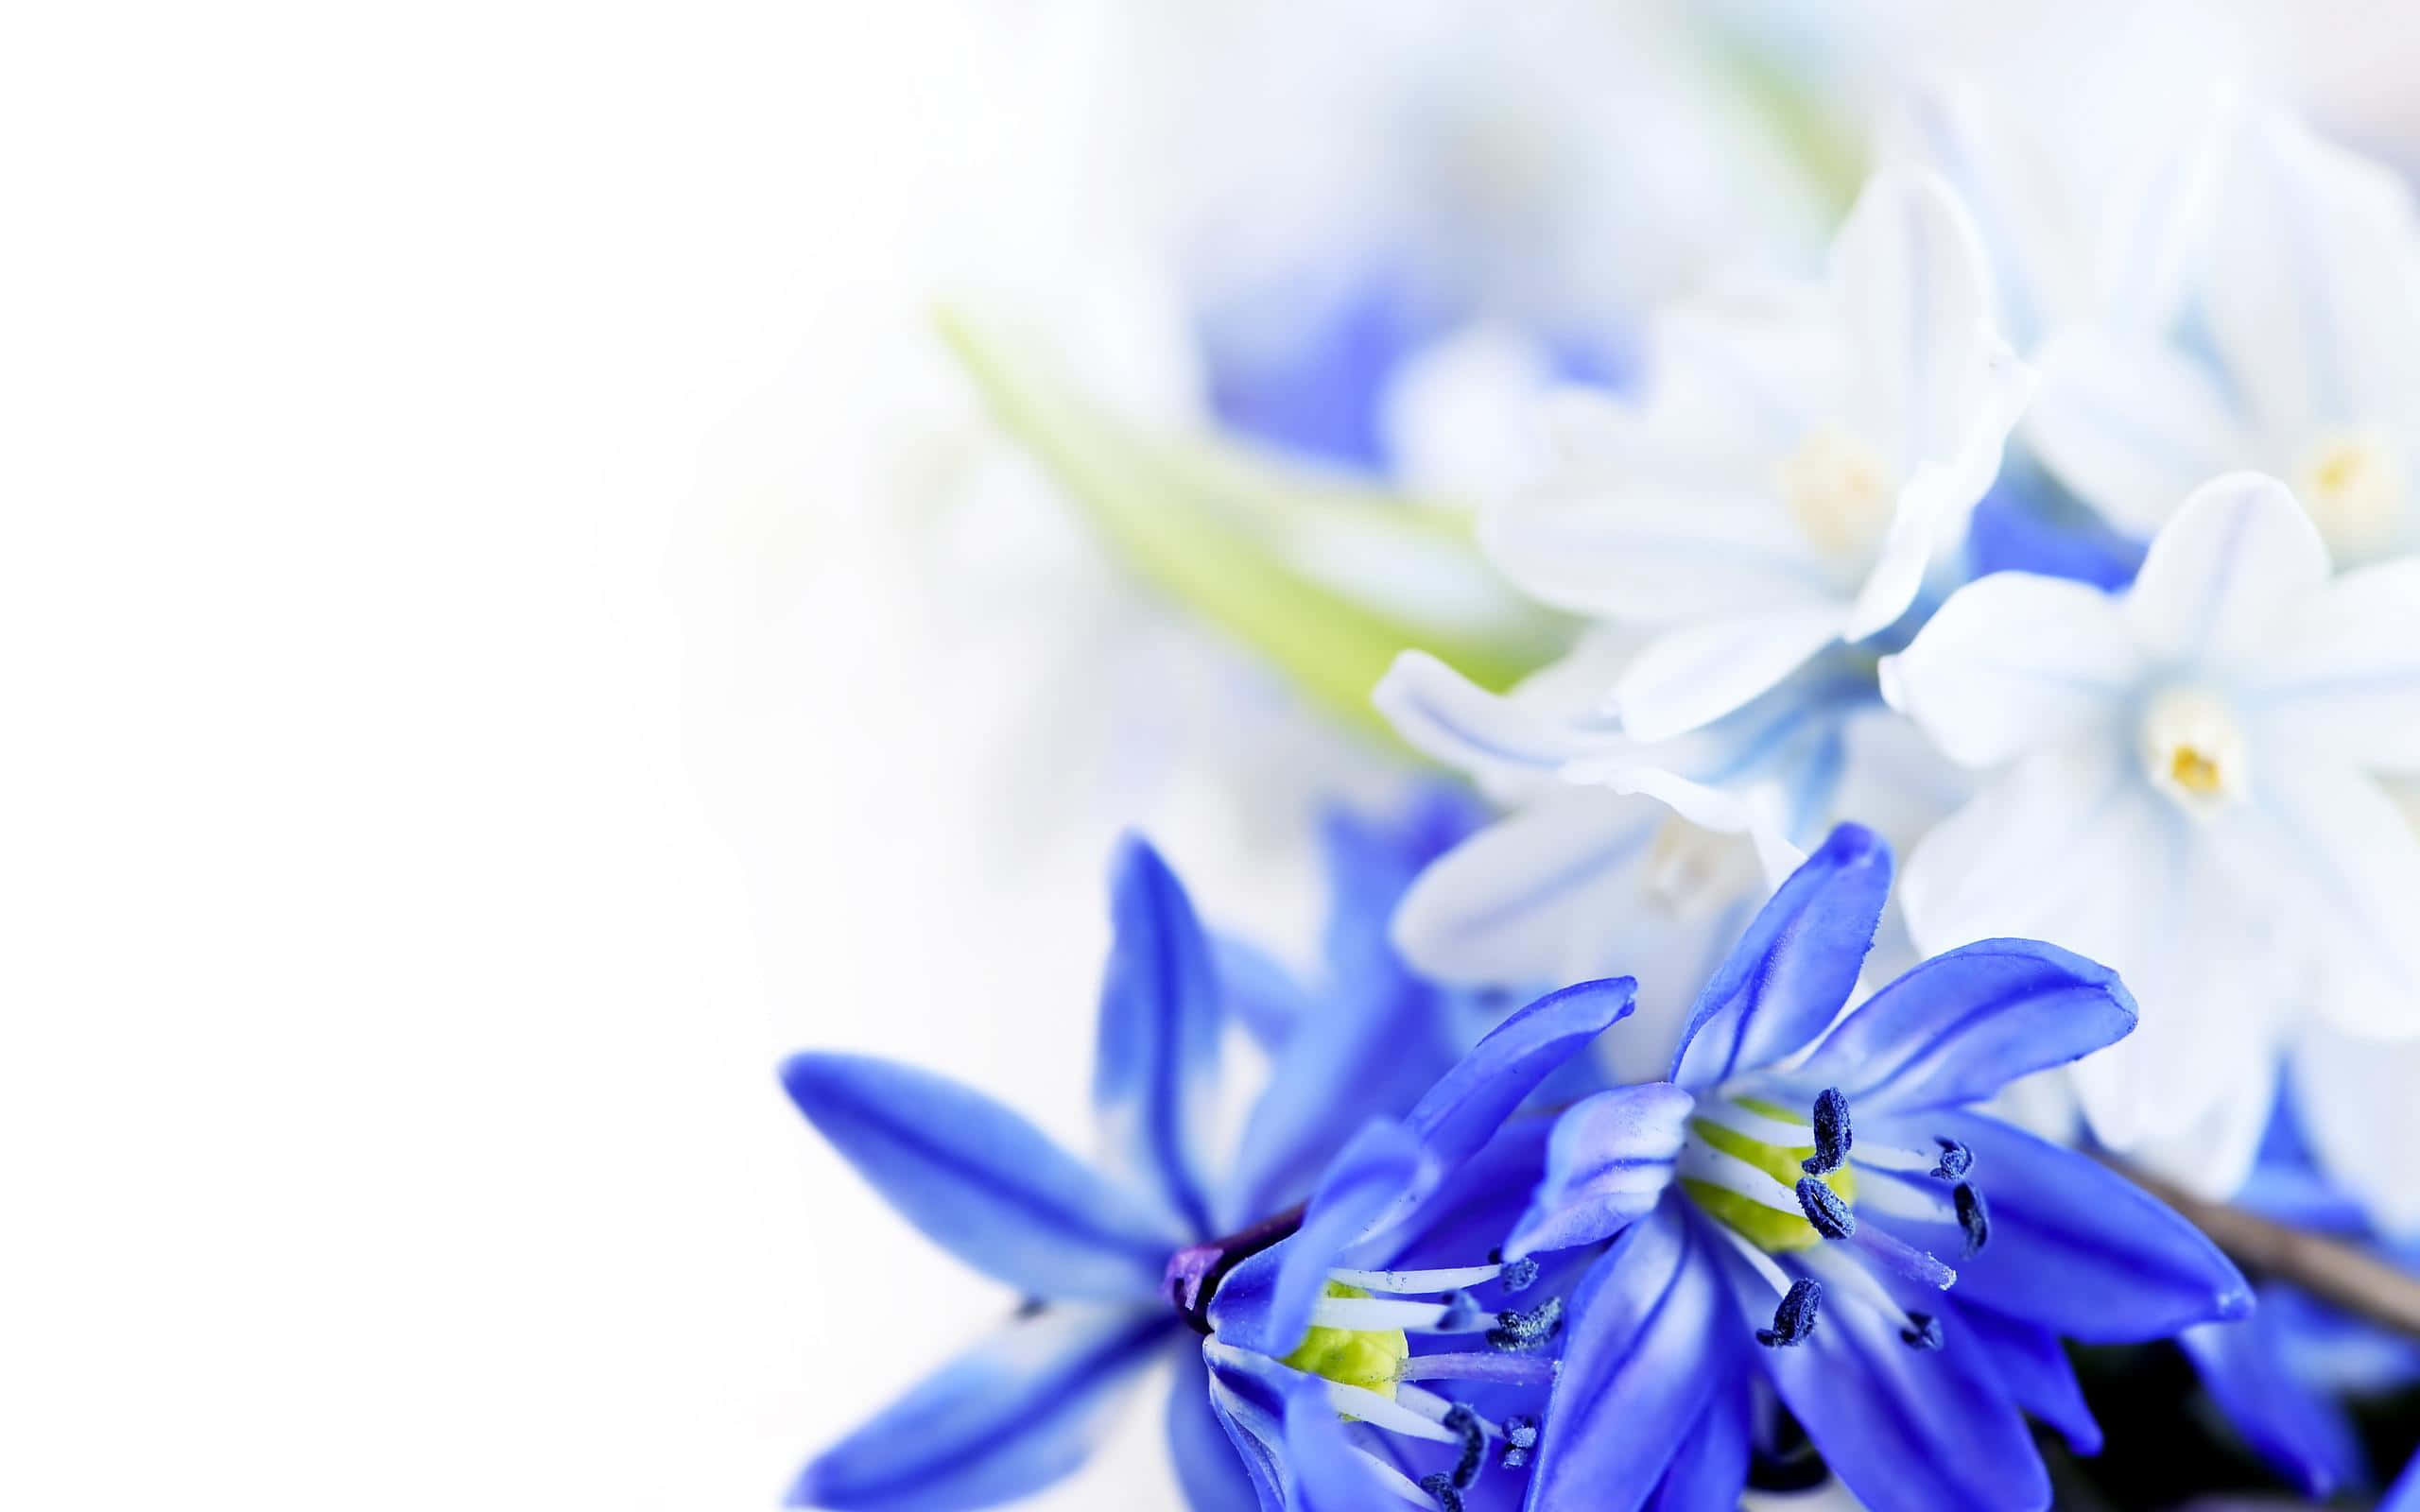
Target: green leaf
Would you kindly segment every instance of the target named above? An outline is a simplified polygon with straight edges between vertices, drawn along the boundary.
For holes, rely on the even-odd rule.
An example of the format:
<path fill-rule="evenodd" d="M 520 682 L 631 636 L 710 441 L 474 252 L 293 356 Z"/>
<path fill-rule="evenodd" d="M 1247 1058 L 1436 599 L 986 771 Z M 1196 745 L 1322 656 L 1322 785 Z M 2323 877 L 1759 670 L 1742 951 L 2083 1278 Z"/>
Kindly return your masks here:
<path fill-rule="evenodd" d="M 960 312 L 942 311 L 941 332 L 979 389 L 999 424 L 1041 464 L 1080 514 L 1134 572 L 1176 604 L 1250 649 L 1281 672 L 1314 703 L 1365 730 L 1385 731 L 1369 694 L 1400 650 L 1429 650 L 1485 687 L 1502 690 L 1555 655 L 1563 636 L 1558 622 L 1516 599 L 1484 570 L 1465 519 L 1439 507 L 1344 482 L 1315 478 L 1217 441 L 1152 435 L 1082 397 L 1036 360 L 990 336 Z M 1401 586 L 1452 580 L 1453 613 Z M 1334 579 L 1358 575 L 1368 591 L 1353 592 Z M 1374 602 L 1392 586 L 1397 602 Z"/>

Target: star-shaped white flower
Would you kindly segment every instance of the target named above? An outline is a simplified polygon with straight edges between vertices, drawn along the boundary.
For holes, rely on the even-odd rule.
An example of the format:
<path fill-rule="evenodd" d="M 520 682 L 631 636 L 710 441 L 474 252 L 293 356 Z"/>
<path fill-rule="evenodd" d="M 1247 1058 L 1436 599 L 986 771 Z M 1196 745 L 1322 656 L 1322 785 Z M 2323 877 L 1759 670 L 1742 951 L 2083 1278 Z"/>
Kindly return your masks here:
<path fill-rule="evenodd" d="M 2035 450 L 2062 480 L 2121 528 L 2150 535 L 2195 482 L 2236 468 L 2254 468 L 2289 480 L 2338 559 L 2354 564 L 2420 546 L 2420 216 L 2406 185 L 2386 168 L 2321 140 L 2291 117 L 2270 111 L 2247 115 L 2230 132 L 2212 218 L 2197 321 L 2160 332 L 2085 324 L 2056 335 L 2037 355 L 2044 382 L 2027 429 Z"/>
<path fill-rule="evenodd" d="M 1954 593 L 1904 653 L 1883 662 L 1884 693 L 1960 764 L 1999 769 L 1983 792 L 1918 844 L 1902 897 L 1918 946 L 1931 952 L 1996 935 L 2047 936 L 2118 968 L 2143 1007 L 2138 1034 L 2075 1071 L 2083 1108 L 2100 1140 L 2213 1193 L 2231 1190 L 2247 1168 L 2269 1111 L 2276 1052 L 2305 1004 L 2341 1029 L 2375 1037 L 2420 1034 L 2420 838 L 2380 784 L 2379 774 L 2420 771 L 2420 557 L 2331 576 L 2328 550 L 2292 493 L 2274 478 L 2238 472 L 2199 487 L 2156 539 L 2134 589 L 2116 598 L 2074 582 L 2019 574 L 1993 575 Z"/>
<path fill-rule="evenodd" d="M 1657 631 L 1614 690 L 1626 730 L 1638 740 L 1662 741 L 1738 709 L 1835 641 L 1858 642 L 1895 623 L 1915 601 L 1935 555 L 1956 545 L 1966 513 L 1990 485 L 2032 379 L 1991 328 L 1988 269 L 1967 215 L 1939 178 L 1910 166 L 1876 173 L 1834 243 L 1828 284 L 1738 304 L 1680 311 L 1659 321 L 1652 342 L 1651 400 L 1641 411 L 1608 405 L 1550 485 L 1490 510 L 1483 534 L 1493 558 L 1525 590 L 1552 604 Z"/>

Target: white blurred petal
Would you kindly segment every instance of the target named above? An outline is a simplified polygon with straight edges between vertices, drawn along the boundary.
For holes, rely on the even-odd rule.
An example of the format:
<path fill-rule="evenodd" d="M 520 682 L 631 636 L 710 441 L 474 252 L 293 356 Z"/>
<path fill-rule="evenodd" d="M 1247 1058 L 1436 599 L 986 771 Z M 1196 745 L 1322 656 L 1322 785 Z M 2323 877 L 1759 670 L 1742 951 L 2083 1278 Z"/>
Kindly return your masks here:
<path fill-rule="evenodd" d="M 1732 712 L 1772 687 L 1841 635 L 1842 610 L 1835 604 L 1818 604 L 1775 609 L 1710 621 L 1666 632 L 1649 644 L 1632 662 L 1615 691 L 1626 732 L 1639 741 L 1652 742 L 1679 735 Z"/>
<path fill-rule="evenodd" d="M 1556 718 L 1518 697 L 1490 694 L 1425 651 L 1402 652 L 1372 694 L 1374 704 L 1407 744 L 1443 764 L 1490 783 L 1516 789 L 1549 776 L 1565 761 L 1617 739 L 1608 725 L 1596 735 L 1565 719 Z"/>
<path fill-rule="evenodd" d="M 2420 1162 L 2408 1158 L 2408 1152 L 2420 1148 L 2420 1040 L 2381 1041 L 2351 1036 L 2316 1024 L 2302 1037 L 2289 1062 L 2289 1074 L 2296 1093 L 2295 1111 L 2329 1179 L 2360 1201 L 2375 1222 L 2397 1238 L 2420 1234 Z"/>
<path fill-rule="evenodd" d="M 2381 420 L 2387 410 L 2399 411 L 2420 379 L 2420 240 L 2409 191 L 2388 168 L 2316 138 L 2303 124 L 2281 112 L 2262 111 L 2240 122 L 2219 193 L 2206 298 L 2212 336 L 2235 381 L 2270 433 L 2301 438 L 2319 426 Z"/>
<path fill-rule="evenodd" d="M 2145 652 L 2155 660 L 2223 664 L 2256 653 L 2291 605 L 2320 589 L 2329 578 L 2329 556 L 2311 522 L 2285 485 L 2261 473 L 2238 472 L 2214 479 L 2195 490 L 2153 541 L 2124 608 Z"/>
<path fill-rule="evenodd" d="M 2143 668 L 2118 603 L 2089 584 L 2008 572 L 1978 580 L 1953 594 L 1903 653 L 1883 661 L 1881 678 L 1886 699 L 1911 717 L 1952 759 L 1970 767 L 1994 766 L 2026 750 L 2069 739 L 2115 721 Z"/>
<path fill-rule="evenodd" d="M 1832 248 L 1831 279 L 1856 362 L 1847 401 L 1858 428 L 1890 455 L 1904 474 L 1923 460 L 1947 457 L 1963 443 L 1978 332 L 1988 330 L 1993 306 L 1986 262 L 1972 224 L 1946 183 L 1930 172 L 1909 166 L 1887 166 L 1870 177 Z"/>
<path fill-rule="evenodd" d="M 2314 759 L 2401 772 L 2420 771 L 2420 558 L 2406 558 L 2345 574 L 2290 610 L 2243 676 L 2244 696 L 2256 709 L 2271 735 Z"/>
<path fill-rule="evenodd" d="M 1563 481 L 1494 507 L 1481 516 L 1481 539 L 1490 559 L 1523 590 L 1545 602 L 1574 611 L 1644 623 L 1665 623 L 1781 604 L 1824 602 L 1836 593 L 1826 564 L 1771 498 L 1755 492 L 1727 494 L 1651 481 Z"/>
<path fill-rule="evenodd" d="M 2274 822 L 2274 889 L 2300 908 L 2311 956 L 2306 967 L 2316 974 L 2306 986 L 2322 1016 L 2347 1032 L 2380 1037 L 2420 1035 L 2420 836 L 2372 777 L 2348 766 L 2282 763 L 2255 777 L 2256 804 Z"/>
<path fill-rule="evenodd" d="M 2073 327 L 2052 335 L 2037 358 L 2041 385 L 2025 421 L 2025 435 L 2036 453 L 2058 478 L 2119 528 L 2144 536 L 2154 532 L 2199 484 L 2243 462 L 2245 452 L 2240 424 L 2212 377 L 2189 358 L 2152 339 L 2120 337 L 2094 328 Z"/>

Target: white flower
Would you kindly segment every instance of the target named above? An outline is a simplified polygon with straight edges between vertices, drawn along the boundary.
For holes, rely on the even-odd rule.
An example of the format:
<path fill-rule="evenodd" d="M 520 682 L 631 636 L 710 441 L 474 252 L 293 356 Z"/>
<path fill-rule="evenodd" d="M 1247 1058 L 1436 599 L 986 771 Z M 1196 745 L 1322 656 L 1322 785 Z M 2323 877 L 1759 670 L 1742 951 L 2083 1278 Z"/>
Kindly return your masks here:
<path fill-rule="evenodd" d="M 1629 738 L 1610 715 L 1603 693 L 1631 650 L 1626 640 L 1600 634 L 1505 697 L 1484 692 L 1424 653 L 1405 653 L 1379 686 L 1375 700 L 1409 744 L 1469 775 L 1513 812 L 1431 865 L 1406 897 L 1394 922 L 1395 942 L 1407 960 L 1435 978 L 1465 985 L 1538 986 L 1625 973 L 1640 982 L 1637 1023 L 1606 1047 L 1616 1075 L 1651 1079 L 1664 1075 L 1695 984 L 1736 938 L 1770 889 L 1804 859 L 1803 846 L 1847 814 L 1912 834 L 1945 813 L 1965 789 L 1909 725 L 1878 701 L 1871 655 L 1843 648 L 1819 658 L 1732 714 L 1688 734 L 1651 745 Z"/>
<path fill-rule="evenodd" d="M 2388 170 L 2318 139 L 2290 116 L 2266 111 L 2246 116 L 2232 130 L 2217 191 L 2197 320 L 2166 334 L 2082 325 L 2054 336 L 2039 354 L 2044 383 L 2028 435 L 2049 468 L 2117 525 L 2147 536 L 2194 483 L 2230 469 L 2254 468 L 2289 480 L 2339 560 L 2353 564 L 2420 547 L 2420 228 L 2408 189 Z"/>
<path fill-rule="evenodd" d="M 1884 693 L 1959 763 L 2000 769 L 1982 793 L 1917 845 L 1900 889 L 1917 945 L 1930 953 L 1995 935 L 2048 938 L 2118 968 L 2143 1007 L 2138 1032 L 2074 1072 L 2086 1114 L 2102 1141 L 2212 1193 L 2232 1190 L 2248 1165 L 2269 1110 L 2277 1051 L 2304 1005 L 2346 1031 L 2382 1037 L 2420 1033 L 2420 840 L 2375 775 L 2420 770 L 2420 558 L 2375 565 L 2331 580 L 2327 549 L 2285 485 L 2256 474 L 2230 474 L 2197 489 L 2156 539 L 2134 589 L 2116 598 L 2072 581 L 1998 574 L 1954 593 L 1904 653 L 1882 662 Z"/>
<path fill-rule="evenodd" d="M 1990 485 L 2031 379 L 1988 325 L 1991 297 L 1984 259 L 1964 213 L 1940 180 L 1920 170 L 1896 167 L 1873 178 L 1834 244 L 1828 285 L 1765 300 L 1753 308 L 1697 308 L 1660 320 L 1651 344 L 1651 399 L 1641 412 L 1608 405 L 1583 453 L 1547 487 L 1490 510 L 1483 534 L 1493 558 L 1524 589 L 1549 603 L 1658 631 L 1620 678 L 1616 693 L 1625 729 L 1638 740 L 1662 741 L 1736 711 L 1834 642 L 1858 642 L 1895 623 L 1914 602 L 1935 554 L 1957 544 L 1966 513 Z"/>

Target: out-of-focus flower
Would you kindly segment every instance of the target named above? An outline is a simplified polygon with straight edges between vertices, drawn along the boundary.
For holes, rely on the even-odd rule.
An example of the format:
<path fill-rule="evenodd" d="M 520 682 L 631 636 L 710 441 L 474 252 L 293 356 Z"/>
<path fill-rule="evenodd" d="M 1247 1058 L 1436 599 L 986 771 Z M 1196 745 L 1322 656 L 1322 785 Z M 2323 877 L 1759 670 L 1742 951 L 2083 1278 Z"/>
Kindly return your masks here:
<path fill-rule="evenodd" d="M 2099 1437 L 2058 1342 L 2156 1338 L 2249 1307 L 2243 1279 L 2193 1227 L 2091 1159 L 2045 1143 L 1974 1110 L 2012 1079 L 2101 1050 L 2134 1026 L 2133 1006 L 2110 971 L 2051 946 L 2019 939 L 1988 940 L 1923 963 L 1845 1015 L 1890 886 L 1889 853 L 1871 834 L 1844 826 L 1774 895 L 1703 992 L 1668 1084 L 1601 1093 L 1563 1113 L 1547 1147 L 1546 1176 L 1505 1249 L 1514 1256 L 1619 1236 L 1572 1294 L 1569 1336 L 1542 1434 L 1530 1508 L 1734 1505 L 1746 1477 L 1757 1381 L 1768 1382 L 1847 1487 L 1876 1512 L 2047 1505 L 2050 1488 L 2023 1417 L 2031 1412 L 2088 1449 Z"/>
<path fill-rule="evenodd" d="M 1871 180 L 1834 245 L 1828 285 L 1668 316 L 1655 330 L 1649 402 L 1635 412 L 1606 404 L 1574 443 L 1572 462 L 1544 488 L 1492 508 L 1483 525 L 1490 555 L 1520 587 L 1552 605 L 1656 630 L 1612 689 L 1625 730 L 1637 740 L 1665 740 L 1736 711 L 1834 643 L 1863 641 L 1893 626 L 1914 605 L 1934 559 L 1962 540 L 1966 513 L 1990 485 L 2031 378 L 1992 329 L 1989 272 L 1966 215 L 1938 178 L 1905 167 L 1885 169 Z"/>
<path fill-rule="evenodd" d="M 2268 1113 L 2285 1014 L 2308 1002 L 2336 1025 L 2377 1036 L 2420 1031 L 2420 956 L 2403 921 L 2420 903 L 2420 841 L 2373 774 L 2413 769 L 2420 754 L 2420 559 L 2377 565 L 2330 580 L 2327 548 L 2283 484 L 2240 473 L 2198 488 L 2157 539 L 2132 591 L 2116 599 L 2075 582 L 2004 573 L 1961 589 L 1882 673 L 1885 690 L 1955 761 L 1999 771 L 1979 798 L 1927 836 L 1910 860 L 1904 904 L 1917 943 L 1931 950 L 2010 932 L 2060 938 L 2122 971 L 2147 1011 L 2143 1031 L 2074 1073 L 2096 1135 L 2201 1191 L 2223 1195 L 2247 1171 Z"/>
<path fill-rule="evenodd" d="M 1076 1469 L 1105 1429 L 1110 1410 L 1152 1361 L 1188 1349 L 1195 1337 L 1168 1288 L 1198 1281 L 1203 1245 L 1300 1197 L 1345 1134 L 1370 1116 L 1408 1108 L 1470 1041 L 1458 1004 L 1408 990 L 1404 977 L 1373 982 L 1392 892 L 1438 843 L 1424 824 L 1458 833 L 1450 812 L 1432 812 L 1403 833 L 1339 820 L 1340 902 L 1332 942 L 1339 996 L 1314 1004 L 1270 981 L 1265 964 L 1229 946 L 1216 951 L 1236 984 L 1222 992 L 1213 951 L 1178 881 L 1148 845 L 1132 840 L 1120 852 L 1113 884 L 1115 941 L 1102 988 L 1095 1094 L 1105 1155 L 1088 1166 L 1017 1115 L 968 1088 L 906 1066 L 862 1057 L 807 1053 L 786 1063 L 783 1079 L 802 1112 L 901 1212 L 938 1244 L 1029 1299 L 1001 1332 L 957 1359 L 807 1466 L 792 1493 L 793 1504 L 890 1511 L 990 1505 L 1031 1492 Z M 1201 1366 L 1181 1366 L 1167 1416 L 1170 1449 L 1190 1500 L 1212 1512 L 1252 1505 L 1242 1469 L 1211 1411 Z M 1230 1006 L 1273 1043 L 1271 1081 L 1223 1176 L 1209 1140 L 1222 1067 L 1220 1040 Z"/>
<path fill-rule="evenodd" d="M 2420 545 L 2420 495 L 2413 491 L 2420 442 L 2420 228 L 2407 185 L 2386 169 L 2320 139 L 2289 114 L 2247 110 L 2229 132 L 2192 319 L 2162 326 L 2092 324 L 2059 333 L 2040 353 L 2044 384 L 2027 433 L 2057 475 L 2123 529 L 2149 536 L 2195 483 L 2232 469 L 2254 468 L 2289 480 L 2340 561 L 2358 565 Z"/>

